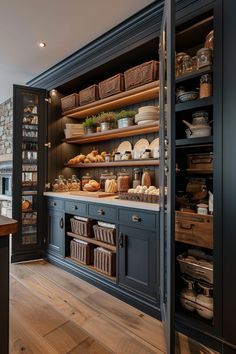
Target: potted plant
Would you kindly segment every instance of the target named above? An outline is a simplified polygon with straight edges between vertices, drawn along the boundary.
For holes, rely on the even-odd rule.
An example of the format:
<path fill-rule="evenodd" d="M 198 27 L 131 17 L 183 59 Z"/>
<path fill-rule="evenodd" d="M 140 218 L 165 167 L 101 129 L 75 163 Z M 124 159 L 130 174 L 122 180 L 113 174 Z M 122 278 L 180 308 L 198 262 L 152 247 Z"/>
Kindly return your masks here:
<path fill-rule="evenodd" d="M 93 116 L 86 118 L 85 122 L 83 124 L 86 135 L 87 134 L 95 133 L 98 125 L 98 117 L 96 116 Z"/>
<path fill-rule="evenodd" d="M 98 120 L 98 121 L 100 125 L 101 131 L 104 131 L 112 129 L 114 125 L 115 121 L 115 117 L 116 117 L 114 112 L 103 112 L 99 115 Z"/>
<path fill-rule="evenodd" d="M 116 114 L 116 119 L 118 123 L 118 128 L 122 128 L 130 126 L 134 124 L 134 117 L 136 113 L 135 111 L 131 110 L 123 110 Z"/>

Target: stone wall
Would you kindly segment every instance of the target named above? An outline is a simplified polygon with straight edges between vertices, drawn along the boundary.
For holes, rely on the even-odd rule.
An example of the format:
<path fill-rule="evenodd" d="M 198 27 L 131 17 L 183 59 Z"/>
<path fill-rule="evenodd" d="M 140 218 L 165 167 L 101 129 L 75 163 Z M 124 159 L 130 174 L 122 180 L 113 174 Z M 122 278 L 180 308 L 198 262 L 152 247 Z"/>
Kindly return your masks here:
<path fill-rule="evenodd" d="M 13 144 L 13 99 L 11 98 L 4 102 L 4 103 L 0 104 L 0 156 L 5 155 L 12 154 Z"/>

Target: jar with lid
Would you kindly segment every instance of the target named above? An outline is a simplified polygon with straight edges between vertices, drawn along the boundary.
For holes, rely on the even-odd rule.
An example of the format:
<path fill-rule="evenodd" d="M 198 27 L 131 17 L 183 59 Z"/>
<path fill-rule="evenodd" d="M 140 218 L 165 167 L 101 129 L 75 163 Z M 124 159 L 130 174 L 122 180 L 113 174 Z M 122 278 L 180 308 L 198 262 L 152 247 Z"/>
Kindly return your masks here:
<path fill-rule="evenodd" d="M 110 178 L 110 177 L 114 175 L 113 174 L 112 172 L 108 172 L 106 169 L 102 174 L 101 172 L 100 179 L 100 189 L 101 191 L 105 191 L 105 184 L 106 180 Z"/>
<path fill-rule="evenodd" d="M 203 75 L 202 75 L 200 79 L 200 87 L 199 98 L 203 98 L 207 97 L 212 96 L 212 82 L 211 75 L 207 74 Z"/>
<path fill-rule="evenodd" d="M 116 176 L 111 173 L 107 178 L 105 182 L 105 192 L 110 193 L 116 193 L 117 191 L 117 187 Z"/>
<path fill-rule="evenodd" d="M 53 184 L 53 191 L 62 192 L 68 191 L 68 188 L 67 181 L 64 177 L 63 175 L 59 175 L 58 177 Z"/>
<path fill-rule="evenodd" d="M 190 56 L 189 55 L 185 55 L 182 60 L 182 67 L 181 65 L 182 69 L 182 74 L 184 74 L 188 73 L 192 71 L 192 60 Z"/>
<path fill-rule="evenodd" d="M 105 155 L 104 159 L 105 157 L 105 162 L 111 162 L 112 160 L 112 155 L 109 153 L 105 154 Z"/>
<path fill-rule="evenodd" d="M 142 186 L 146 186 L 148 189 L 151 185 L 151 180 L 150 171 L 147 167 L 146 169 L 144 169 L 142 174 L 141 183 Z"/>
<path fill-rule="evenodd" d="M 192 62 L 192 71 L 194 71 L 198 70 L 197 60 L 197 56 L 194 56 L 191 58 Z"/>
<path fill-rule="evenodd" d="M 76 175 L 72 175 L 71 182 L 71 189 L 74 190 L 80 190 L 81 186 L 80 181 L 77 177 Z"/>
<path fill-rule="evenodd" d="M 87 175 L 82 176 L 82 184 L 81 182 L 82 186 L 82 190 L 85 190 L 84 187 L 85 184 L 89 183 L 90 180 L 94 178 L 88 173 L 85 174 Z"/>
<path fill-rule="evenodd" d="M 202 48 L 197 51 L 198 64 L 198 69 L 202 68 L 209 65 L 212 65 L 212 49 L 208 48 Z"/>
<path fill-rule="evenodd" d="M 118 192 L 127 192 L 130 187 L 130 176 L 128 172 L 124 169 L 118 173 L 117 184 L 117 188 Z"/>
<path fill-rule="evenodd" d="M 121 160 L 128 160 L 132 158 L 131 151 L 125 151 L 125 152 L 122 156 Z"/>
<path fill-rule="evenodd" d="M 187 54 L 184 52 L 179 52 L 181 53 L 177 53 L 176 56 L 176 77 L 181 76 L 182 74 L 182 63 L 183 57 Z"/>
<path fill-rule="evenodd" d="M 138 185 L 141 185 L 141 170 L 139 168 L 135 168 L 137 169 L 134 169 L 134 173 L 133 186 L 134 190 Z"/>
<path fill-rule="evenodd" d="M 114 161 L 119 161 L 121 157 L 121 156 L 120 152 L 115 152 L 114 157 Z"/>

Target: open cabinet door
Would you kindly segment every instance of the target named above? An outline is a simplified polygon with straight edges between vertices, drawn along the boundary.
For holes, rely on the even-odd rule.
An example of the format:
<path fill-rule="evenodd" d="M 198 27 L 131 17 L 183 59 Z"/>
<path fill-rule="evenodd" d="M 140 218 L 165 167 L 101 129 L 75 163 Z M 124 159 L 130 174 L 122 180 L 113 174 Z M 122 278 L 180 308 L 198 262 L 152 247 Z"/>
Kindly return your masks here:
<path fill-rule="evenodd" d="M 175 45 L 175 0 L 166 0 L 163 15 L 160 39 L 160 51 L 159 55 L 160 61 L 160 264 L 160 303 L 163 325 L 166 338 L 167 348 L 168 354 L 173 354 L 175 351 L 174 311 L 175 297 L 175 279 L 174 268 L 175 264 L 174 245 L 174 221 L 175 216 L 174 212 L 175 196 L 174 176 L 175 172 L 175 151 L 174 128 L 175 83 L 175 53 L 174 49 Z"/>
<path fill-rule="evenodd" d="M 18 220 L 19 225 L 17 235 L 12 238 L 12 254 L 11 258 L 12 262 L 22 261 L 40 258 L 43 256 L 45 244 L 44 235 L 43 194 L 46 175 L 46 160 L 47 150 L 44 145 L 47 137 L 47 105 L 46 100 L 47 94 L 46 90 L 29 87 L 14 85 L 13 90 L 13 182 L 12 215 L 14 219 Z"/>

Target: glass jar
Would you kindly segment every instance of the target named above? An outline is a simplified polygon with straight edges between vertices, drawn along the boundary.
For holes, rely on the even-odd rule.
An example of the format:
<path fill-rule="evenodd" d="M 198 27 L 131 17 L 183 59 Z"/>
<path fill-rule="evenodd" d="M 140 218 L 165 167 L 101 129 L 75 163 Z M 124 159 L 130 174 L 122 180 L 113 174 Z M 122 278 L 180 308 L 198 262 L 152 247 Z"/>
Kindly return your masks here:
<path fill-rule="evenodd" d="M 212 82 L 211 75 L 207 74 L 203 75 L 202 75 L 200 79 L 200 85 L 199 98 L 203 98 L 207 97 L 212 96 Z"/>
<path fill-rule="evenodd" d="M 127 192 L 130 187 L 130 176 L 127 170 L 122 170 L 122 171 L 118 173 L 117 184 L 117 188 L 118 192 Z"/>
<path fill-rule="evenodd" d="M 110 178 L 112 176 L 113 176 L 112 172 L 108 172 L 106 169 L 100 176 L 100 189 L 101 191 L 105 191 L 105 184 L 106 180 Z"/>
<path fill-rule="evenodd" d="M 58 182 L 58 188 L 57 188 L 58 190 L 56 191 L 60 192 L 64 192 L 68 191 L 68 186 L 67 181 L 64 177 L 63 175 L 59 175 L 57 180 Z"/>
<path fill-rule="evenodd" d="M 198 59 L 197 61 L 197 56 L 194 56 L 191 58 L 192 62 L 192 71 L 194 71 L 198 70 L 198 64 L 197 66 Z"/>
<path fill-rule="evenodd" d="M 77 177 L 76 175 L 72 175 L 71 182 L 71 189 L 73 190 L 77 190 L 79 191 L 81 187 L 80 181 Z"/>
<path fill-rule="evenodd" d="M 132 158 L 131 151 L 125 151 L 125 152 L 122 156 L 121 160 L 128 160 Z"/>
<path fill-rule="evenodd" d="M 107 153 L 104 158 L 105 158 L 105 162 L 111 162 L 112 160 L 112 155 L 109 153 Z"/>
<path fill-rule="evenodd" d="M 202 48 L 197 51 L 198 64 L 198 69 L 202 68 L 209 65 L 212 65 L 212 49 L 208 48 Z"/>
<path fill-rule="evenodd" d="M 94 178 L 88 173 L 86 175 L 82 176 L 82 181 L 81 186 L 82 184 L 82 190 L 85 190 L 84 187 L 85 184 L 89 183 L 90 180 Z"/>
<path fill-rule="evenodd" d="M 135 169 L 134 170 L 133 188 L 135 189 L 138 185 L 141 185 L 141 170 L 137 168 Z"/>
<path fill-rule="evenodd" d="M 142 186 L 146 186 L 148 189 L 151 185 L 151 181 L 150 170 L 147 168 L 143 170 L 143 172 L 141 180 L 141 184 Z"/>
<path fill-rule="evenodd" d="M 183 52 L 179 52 L 181 53 L 177 53 L 176 56 L 176 77 L 181 76 L 182 74 L 182 63 L 183 57 L 187 54 Z"/>
<path fill-rule="evenodd" d="M 114 161 L 119 161 L 121 157 L 121 156 L 120 152 L 115 152 L 114 157 Z"/>
<path fill-rule="evenodd" d="M 117 191 L 117 187 L 116 176 L 111 173 L 107 178 L 105 182 L 105 192 L 110 193 L 116 193 Z"/>
<path fill-rule="evenodd" d="M 190 56 L 189 55 L 185 55 L 182 60 L 182 74 L 184 74 L 188 73 L 192 71 L 192 60 Z"/>

